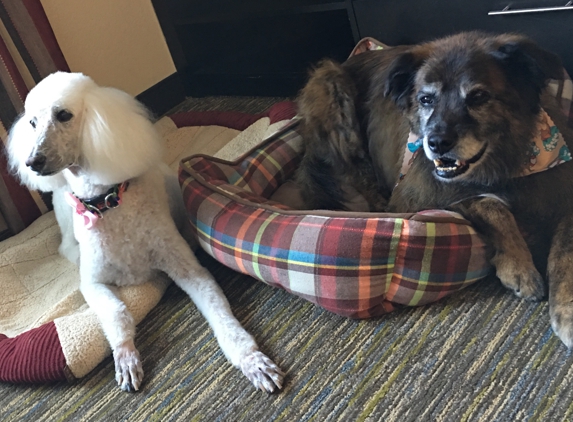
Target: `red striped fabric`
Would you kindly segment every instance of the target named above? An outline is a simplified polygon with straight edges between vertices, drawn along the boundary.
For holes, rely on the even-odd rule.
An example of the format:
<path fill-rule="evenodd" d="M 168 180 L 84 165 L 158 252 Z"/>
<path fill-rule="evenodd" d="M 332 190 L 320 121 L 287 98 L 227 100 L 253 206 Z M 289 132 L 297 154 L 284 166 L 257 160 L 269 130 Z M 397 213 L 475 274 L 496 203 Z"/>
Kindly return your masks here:
<path fill-rule="evenodd" d="M 0 334 L 0 381 L 15 383 L 42 383 L 68 380 L 66 362 L 54 322 L 50 322 L 39 327 L 25 332 L 13 338 L 9 338 L 4 335 Z"/>
<path fill-rule="evenodd" d="M 0 152 L 0 176 L 4 182 L 14 206 L 15 206 L 24 225 L 27 226 L 41 216 L 41 211 L 32 197 L 29 190 L 21 185 L 13 176 L 8 173 L 6 157 L 2 150 Z"/>
<path fill-rule="evenodd" d="M 0 20 L 5 29 L 5 37 L 0 39 L 0 124 L 8 131 L 22 109 L 29 87 L 16 63 L 23 63 L 35 83 L 57 70 L 70 71 L 50 25 L 40 0 L 30 0 L 14 1 L 0 0 Z M 0 184 L 5 185 L 0 196 L 0 201 L 4 204 L 2 208 L 3 218 L 8 225 L 9 231 L 1 233 L 3 237 L 16 233 L 27 226 L 42 214 L 42 210 L 48 209 L 49 204 L 43 204 L 38 197 L 34 197 L 8 172 L 3 143 L 0 143 Z M 9 49 L 6 37 L 10 39 L 16 51 Z"/>
<path fill-rule="evenodd" d="M 24 101 L 26 96 L 28 92 L 28 89 L 21 75 L 13 58 L 9 51 L 7 46 L 2 38 L 0 36 L 0 56 L 2 59 L 2 64 L 6 69 L 10 77 L 10 81 L 15 88 L 19 98 L 17 99 L 12 98 L 12 102 L 16 102 L 20 107 L 23 107 Z"/>
<path fill-rule="evenodd" d="M 44 45 L 58 70 L 70 72 L 70 69 L 58 44 L 54 33 L 48 20 L 41 2 L 38 0 L 22 0 L 22 2 L 26 8 L 36 28 L 44 43 Z"/>

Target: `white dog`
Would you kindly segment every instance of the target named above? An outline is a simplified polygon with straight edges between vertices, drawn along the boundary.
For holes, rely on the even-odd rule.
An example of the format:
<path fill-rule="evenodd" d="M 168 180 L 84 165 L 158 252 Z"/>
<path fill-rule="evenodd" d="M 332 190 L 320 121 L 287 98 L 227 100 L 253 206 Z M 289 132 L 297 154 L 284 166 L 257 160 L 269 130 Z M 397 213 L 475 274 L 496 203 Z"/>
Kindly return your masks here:
<path fill-rule="evenodd" d="M 188 294 L 208 321 L 226 357 L 245 374 L 256 387 L 269 392 L 281 387 L 283 373 L 269 358 L 259 351 L 256 343 L 235 318 L 223 293 L 209 272 L 200 265 L 187 243 L 178 231 L 174 220 L 183 225 L 186 219 L 181 194 L 176 177 L 161 163 L 162 151 L 161 141 L 150 120 L 146 109 L 131 96 L 113 88 L 98 86 L 88 77 L 78 73 L 57 72 L 47 77 L 31 90 L 25 102 L 25 111 L 11 129 L 8 145 L 9 164 L 29 188 L 54 192 L 54 208 L 62 233 L 61 253 L 73 262 L 80 262 L 81 290 L 86 301 L 97 315 L 113 351 L 117 382 L 123 391 L 139 390 L 143 375 L 139 354 L 134 345 L 135 323 L 125 305 L 118 297 L 116 286 L 134 285 L 148 280 L 154 271 L 163 271 Z"/>

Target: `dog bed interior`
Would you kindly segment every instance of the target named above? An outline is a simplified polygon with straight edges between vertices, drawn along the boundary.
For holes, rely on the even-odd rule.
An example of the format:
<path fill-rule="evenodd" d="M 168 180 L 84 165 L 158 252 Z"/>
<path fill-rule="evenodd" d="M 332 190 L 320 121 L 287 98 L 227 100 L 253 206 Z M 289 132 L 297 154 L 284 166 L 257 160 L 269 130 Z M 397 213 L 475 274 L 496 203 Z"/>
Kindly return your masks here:
<path fill-rule="evenodd" d="M 298 211 L 290 209 L 280 200 L 288 196 L 289 205 L 297 202 L 291 179 L 301 158 L 301 137 L 296 133 L 296 117 L 288 126 L 233 163 L 203 155 L 192 156 L 181 161 L 179 173 L 186 205 L 200 245 L 212 256 L 225 265 L 266 283 L 286 290 L 337 314 L 358 318 L 368 318 L 392 311 L 399 306 L 415 306 L 430 303 L 464 288 L 489 274 L 491 269 L 486 257 L 485 244 L 468 222 L 459 215 L 441 210 L 426 211 L 415 214 L 384 214 L 323 211 Z M 372 38 L 365 38 L 356 45 L 350 56 L 370 50 L 385 49 L 386 45 Z"/>
<path fill-rule="evenodd" d="M 411 214 L 358 213 L 330 211 L 303 211 L 290 209 L 273 196 L 283 186 L 290 183 L 301 157 L 301 139 L 296 130 L 297 124 L 295 118 L 288 126 L 236 161 L 230 162 L 204 155 L 195 155 L 181 161 L 179 173 L 185 202 L 200 245 L 212 256 L 225 265 L 271 285 L 282 288 L 337 314 L 357 318 L 367 318 L 389 312 L 401 305 L 412 306 L 427 304 L 457 291 L 486 276 L 491 268 L 487 261 L 485 245 L 470 224 L 459 215 L 448 211 L 434 210 Z"/>

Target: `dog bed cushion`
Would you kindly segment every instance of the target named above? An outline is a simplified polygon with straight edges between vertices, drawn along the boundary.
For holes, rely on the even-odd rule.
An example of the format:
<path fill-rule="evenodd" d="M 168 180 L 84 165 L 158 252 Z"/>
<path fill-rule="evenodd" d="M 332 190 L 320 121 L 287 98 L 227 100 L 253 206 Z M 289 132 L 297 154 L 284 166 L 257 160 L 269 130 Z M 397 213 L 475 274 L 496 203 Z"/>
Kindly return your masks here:
<path fill-rule="evenodd" d="M 390 312 L 400 305 L 416 306 L 430 303 L 455 292 L 486 276 L 490 271 L 484 243 L 467 221 L 457 214 L 446 211 L 428 211 L 415 214 L 388 214 L 293 210 L 271 198 L 277 189 L 291 179 L 301 158 L 302 145 L 295 118 L 290 125 L 235 162 L 231 162 L 203 155 L 196 155 L 182 161 L 180 168 L 180 179 L 187 208 L 200 245 L 212 256 L 225 265 L 271 285 L 282 288 L 337 314 L 358 318 L 366 318 Z"/>

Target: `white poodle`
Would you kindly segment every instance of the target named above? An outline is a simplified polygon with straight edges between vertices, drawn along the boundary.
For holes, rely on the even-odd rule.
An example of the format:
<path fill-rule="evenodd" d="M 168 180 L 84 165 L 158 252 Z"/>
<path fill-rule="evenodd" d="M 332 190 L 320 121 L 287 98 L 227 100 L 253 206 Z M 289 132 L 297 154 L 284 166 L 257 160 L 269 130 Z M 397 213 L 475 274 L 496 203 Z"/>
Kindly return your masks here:
<path fill-rule="evenodd" d="M 134 345 L 135 325 L 132 317 L 118 296 L 117 287 L 138 284 L 148 280 L 154 271 L 162 271 L 170 277 L 189 295 L 212 328 L 223 352 L 233 365 L 237 366 L 257 388 L 270 392 L 281 387 L 283 373 L 269 358 L 259 351 L 256 343 L 235 318 L 223 293 L 209 272 L 199 264 L 190 247 L 178 231 L 186 222 L 184 206 L 176 176 L 162 163 L 162 143 L 149 118 L 147 110 L 130 95 L 112 88 L 98 86 L 88 77 L 78 73 L 57 72 L 45 78 L 29 93 L 25 103 L 25 111 L 10 130 L 8 153 L 11 167 L 29 188 L 52 192 L 56 216 L 62 231 L 61 253 L 73 262 L 80 262 L 81 290 L 86 301 L 97 315 L 113 351 L 117 382 L 123 391 L 138 390 L 142 381 L 143 373 L 139 354 Z"/>

